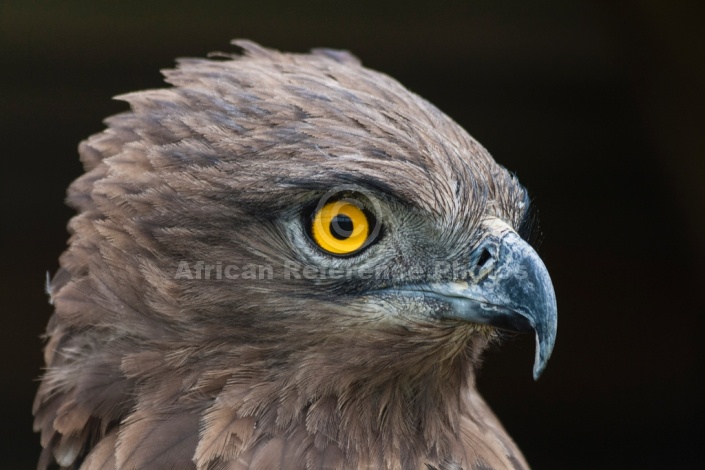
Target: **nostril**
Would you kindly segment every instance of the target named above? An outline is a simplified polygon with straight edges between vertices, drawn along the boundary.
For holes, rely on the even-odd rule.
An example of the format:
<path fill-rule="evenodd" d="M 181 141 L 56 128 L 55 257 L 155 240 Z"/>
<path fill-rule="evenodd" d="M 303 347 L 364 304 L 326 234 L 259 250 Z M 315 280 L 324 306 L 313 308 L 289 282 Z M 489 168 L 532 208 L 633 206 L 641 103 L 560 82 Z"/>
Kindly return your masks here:
<path fill-rule="evenodd" d="M 489 251 L 487 249 L 483 249 L 478 260 L 477 265 L 480 269 L 481 268 L 491 259 L 491 255 Z"/>

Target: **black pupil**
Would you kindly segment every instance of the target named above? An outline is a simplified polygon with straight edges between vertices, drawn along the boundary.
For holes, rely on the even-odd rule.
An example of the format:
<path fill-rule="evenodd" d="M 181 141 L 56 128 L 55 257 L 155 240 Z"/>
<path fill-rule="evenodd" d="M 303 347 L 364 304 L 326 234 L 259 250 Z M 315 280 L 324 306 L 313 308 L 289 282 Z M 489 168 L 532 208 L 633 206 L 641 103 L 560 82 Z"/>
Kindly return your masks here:
<path fill-rule="evenodd" d="M 350 217 L 342 214 L 338 214 L 331 220 L 330 227 L 330 232 L 332 236 L 339 240 L 344 240 L 348 238 L 352 235 L 353 227 L 353 222 Z"/>

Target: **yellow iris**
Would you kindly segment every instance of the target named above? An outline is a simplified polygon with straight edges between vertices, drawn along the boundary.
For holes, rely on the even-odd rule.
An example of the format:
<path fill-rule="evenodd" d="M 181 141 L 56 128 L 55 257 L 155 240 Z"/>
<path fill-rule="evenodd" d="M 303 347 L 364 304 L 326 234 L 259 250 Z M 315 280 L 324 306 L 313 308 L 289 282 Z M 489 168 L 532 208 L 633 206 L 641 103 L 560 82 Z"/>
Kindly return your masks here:
<path fill-rule="evenodd" d="M 349 202 L 342 200 L 325 204 L 314 216 L 312 227 L 312 234 L 315 241 L 322 249 L 330 253 L 343 255 L 352 253 L 361 248 L 368 238 L 370 230 L 368 218 L 360 208 Z"/>

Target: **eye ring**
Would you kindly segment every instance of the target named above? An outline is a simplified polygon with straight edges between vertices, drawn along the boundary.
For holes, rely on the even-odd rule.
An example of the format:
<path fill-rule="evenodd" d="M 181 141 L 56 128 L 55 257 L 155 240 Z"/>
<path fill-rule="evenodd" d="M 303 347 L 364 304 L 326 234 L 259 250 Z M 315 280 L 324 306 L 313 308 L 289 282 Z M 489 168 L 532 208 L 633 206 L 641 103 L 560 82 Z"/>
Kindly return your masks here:
<path fill-rule="evenodd" d="M 315 245 L 326 253 L 337 256 L 344 256 L 356 254 L 370 243 L 378 231 L 374 216 L 366 210 L 354 199 L 346 198 L 327 202 L 323 206 L 315 208 L 310 215 L 307 230 Z"/>

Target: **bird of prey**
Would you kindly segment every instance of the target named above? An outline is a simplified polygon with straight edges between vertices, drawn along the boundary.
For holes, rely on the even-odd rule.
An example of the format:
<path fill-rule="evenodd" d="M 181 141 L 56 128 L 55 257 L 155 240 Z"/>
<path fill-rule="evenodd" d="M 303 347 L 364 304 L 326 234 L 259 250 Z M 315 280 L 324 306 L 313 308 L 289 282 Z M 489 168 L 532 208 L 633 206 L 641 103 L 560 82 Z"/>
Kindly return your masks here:
<path fill-rule="evenodd" d="M 68 202 L 78 213 L 69 223 L 70 240 L 48 289 L 55 311 L 47 326 L 46 367 L 33 407 L 43 449 L 38 468 L 97 470 L 187 469 L 210 470 L 261 469 L 524 469 L 527 462 L 475 388 L 475 375 L 482 351 L 505 331 L 532 332 L 537 341 L 534 374 L 538 378 L 551 354 L 556 334 L 556 301 L 546 267 L 522 236 L 529 209 L 527 191 L 453 120 L 391 78 L 366 68 L 350 53 L 320 48 L 306 54 L 283 53 L 246 41 L 234 41 L 241 52 L 180 60 L 176 69 L 163 72 L 171 87 L 122 95 L 131 111 L 106 119 L 107 129 L 79 144 L 85 172 L 68 189 Z"/>

